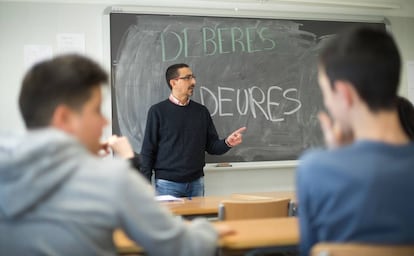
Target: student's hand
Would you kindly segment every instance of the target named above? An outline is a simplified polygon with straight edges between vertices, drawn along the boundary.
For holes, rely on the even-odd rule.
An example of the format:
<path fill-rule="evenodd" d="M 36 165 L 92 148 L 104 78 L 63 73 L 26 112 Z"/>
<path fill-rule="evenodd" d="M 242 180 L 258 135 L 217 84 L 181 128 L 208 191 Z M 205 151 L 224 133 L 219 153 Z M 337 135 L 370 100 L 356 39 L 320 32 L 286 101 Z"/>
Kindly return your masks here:
<path fill-rule="evenodd" d="M 110 149 L 116 154 L 121 157 L 125 159 L 129 159 L 134 157 L 134 153 L 131 145 L 128 140 L 125 136 L 118 137 L 117 135 L 111 135 L 113 136 L 109 137 L 107 141 L 102 144 L 102 149 L 108 153 L 110 152 Z"/>
<path fill-rule="evenodd" d="M 230 235 L 235 233 L 235 230 L 233 229 L 229 226 L 225 224 L 219 223 L 215 223 L 213 224 L 219 236 L 220 237 L 227 236 L 225 235 Z"/>
<path fill-rule="evenodd" d="M 248 128 L 244 127 L 242 127 L 232 133 L 227 137 L 225 141 L 226 143 L 229 147 L 233 147 L 239 145 L 241 142 L 242 144 L 242 133 Z"/>
<path fill-rule="evenodd" d="M 346 131 L 333 121 L 326 112 L 319 112 L 318 117 L 324 137 L 325 143 L 328 148 L 334 148 L 342 146 L 349 144 L 353 142 L 354 138 L 352 131 Z"/>

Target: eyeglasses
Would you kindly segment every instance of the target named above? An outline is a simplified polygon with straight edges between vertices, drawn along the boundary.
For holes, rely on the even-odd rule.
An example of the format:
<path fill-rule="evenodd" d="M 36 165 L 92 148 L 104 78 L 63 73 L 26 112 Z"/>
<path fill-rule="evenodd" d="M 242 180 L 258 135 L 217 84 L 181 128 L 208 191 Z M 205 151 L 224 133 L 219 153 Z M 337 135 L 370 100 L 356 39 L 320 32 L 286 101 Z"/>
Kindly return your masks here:
<path fill-rule="evenodd" d="M 189 81 L 193 79 L 196 79 L 196 76 L 192 75 L 188 75 L 184 77 L 178 77 L 174 79 L 178 80 L 181 79 L 187 81 Z"/>

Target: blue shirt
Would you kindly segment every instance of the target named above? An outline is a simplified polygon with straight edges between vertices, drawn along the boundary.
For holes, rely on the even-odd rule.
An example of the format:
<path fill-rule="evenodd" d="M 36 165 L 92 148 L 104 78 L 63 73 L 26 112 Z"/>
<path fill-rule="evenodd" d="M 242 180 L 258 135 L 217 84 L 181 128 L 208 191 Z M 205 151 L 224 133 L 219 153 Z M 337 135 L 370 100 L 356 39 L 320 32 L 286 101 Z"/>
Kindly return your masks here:
<path fill-rule="evenodd" d="M 303 155 L 297 172 L 298 207 L 301 238 L 300 245 L 301 255 L 308 255 L 312 246 L 316 243 L 324 241 L 335 242 L 365 242 L 401 244 L 405 243 L 414 244 L 414 205 L 409 198 L 414 194 L 414 143 L 398 146 L 378 142 L 366 141 L 360 141 L 351 145 L 333 150 L 318 150 L 309 152 Z"/>

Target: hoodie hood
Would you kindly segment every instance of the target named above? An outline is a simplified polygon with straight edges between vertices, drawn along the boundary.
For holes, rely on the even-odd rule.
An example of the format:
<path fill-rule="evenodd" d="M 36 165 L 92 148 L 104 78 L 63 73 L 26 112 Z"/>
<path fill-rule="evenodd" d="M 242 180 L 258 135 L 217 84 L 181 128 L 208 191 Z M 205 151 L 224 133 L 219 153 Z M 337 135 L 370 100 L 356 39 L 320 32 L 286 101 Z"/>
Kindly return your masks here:
<path fill-rule="evenodd" d="M 32 131 L 27 133 L 18 135 L 0 135 L 0 219 L 8 219 L 15 218 L 31 211 L 36 205 L 40 204 L 54 194 L 77 169 L 79 161 L 67 161 L 67 159 L 77 159 L 81 155 L 88 154 L 87 150 L 74 138 L 59 130 L 50 128 Z"/>

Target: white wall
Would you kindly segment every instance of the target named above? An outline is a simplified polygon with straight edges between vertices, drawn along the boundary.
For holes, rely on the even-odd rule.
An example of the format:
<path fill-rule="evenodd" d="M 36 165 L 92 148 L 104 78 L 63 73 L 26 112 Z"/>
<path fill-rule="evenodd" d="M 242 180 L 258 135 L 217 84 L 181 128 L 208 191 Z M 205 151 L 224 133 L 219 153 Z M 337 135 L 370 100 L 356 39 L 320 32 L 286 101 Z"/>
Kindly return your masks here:
<path fill-rule="evenodd" d="M 391 23 L 391 28 L 398 45 L 399 46 L 403 61 L 403 67 L 400 86 L 400 94 L 404 96 L 408 96 L 407 77 L 406 69 L 407 61 L 414 61 L 414 18 L 405 18 L 387 17 Z"/>
<path fill-rule="evenodd" d="M 103 58 L 103 53 L 102 16 L 105 6 L 97 5 L 61 4 L 21 3 L 8 3 L 0 2 L 0 83 L 0 95 L 1 99 L 0 118 L 0 131 L 17 130 L 23 130 L 24 126 L 19 113 L 17 102 L 20 85 L 21 80 L 25 72 L 23 51 L 25 45 L 51 45 L 55 54 L 57 49 L 56 40 L 57 33 L 85 33 L 86 54 L 101 62 Z"/>
<path fill-rule="evenodd" d="M 56 38 L 57 33 L 81 33 L 85 34 L 86 53 L 106 67 L 109 66 L 108 38 L 106 36 L 108 31 L 107 20 L 104 16 L 104 9 L 112 4 L 123 3 L 129 3 L 132 1 L 88 1 L 84 3 L 68 3 L 64 0 L 58 1 L 63 3 L 39 2 L 0 1 L 0 132 L 19 130 L 23 131 L 24 127 L 18 110 L 17 101 L 21 80 L 25 71 L 23 51 L 24 46 L 32 44 L 51 45 L 55 54 L 57 49 Z M 137 10 L 169 13 L 176 12 L 195 13 L 223 15 L 234 15 L 234 8 L 230 11 L 230 7 L 239 6 L 237 15 L 242 16 L 283 18 L 289 16 L 293 18 L 348 19 L 359 19 L 381 17 L 387 17 L 391 23 L 391 29 L 400 47 L 404 60 L 404 72 L 406 60 L 414 60 L 414 8 L 413 2 L 406 0 L 394 1 L 402 8 L 384 8 L 331 6 L 320 6 L 305 5 L 293 7 L 284 6 L 269 6 L 246 0 L 221 2 L 201 1 L 197 4 L 193 1 L 169 0 L 171 1 L 145 1 L 146 5 L 150 4 L 154 7 L 133 6 Z M 232 167 L 224 168 L 216 168 L 210 165 L 206 169 L 206 192 L 209 195 L 228 194 L 234 192 L 266 191 L 275 190 L 294 190 L 295 163 L 289 162 L 281 163 L 236 164 Z M 400 93 L 407 96 L 407 75 L 403 72 Z M 411 15 L 411 17 L 396 17 L 400 15 Z M 300 15 L 295 10 L 302 11 Z M 285 12 L 279 9 L 286 8 Z M 143 3 L 144 1 L 134 1 Z M 340 3 L 345 1 L 336 1 Z"/>

